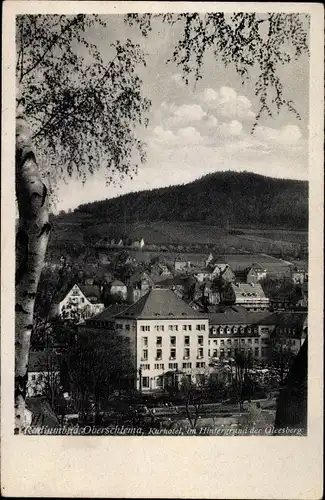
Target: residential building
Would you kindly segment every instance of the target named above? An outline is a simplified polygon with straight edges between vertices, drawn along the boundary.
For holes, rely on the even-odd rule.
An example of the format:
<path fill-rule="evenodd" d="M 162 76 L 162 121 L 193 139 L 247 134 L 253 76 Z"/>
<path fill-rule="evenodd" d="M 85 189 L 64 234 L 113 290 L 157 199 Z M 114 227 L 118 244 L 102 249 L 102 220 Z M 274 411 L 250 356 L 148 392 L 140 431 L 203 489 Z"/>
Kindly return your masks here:
<path fill-rule="evenodd" d="M 150 274 L 154 276 L 170 277 L 173 275 L 172 274 L 166 265 L 162 263 L 158 262 L 151 266 L 150 273 Z"/>
<path fill-rule="evenodd" d="M 139 239 L 141 240 L 137 240 L 133 241 L 132 246 L 135 248 L 142 249 L 144 247 L 145 243 L 143 238 Z"/>
<path fill-rule="evenodd" d="M 109 294 L 114 296 L 118 296 L 122 298 L 124 301 L 127 297 L 127 286 L 121 281 L 116 279 L 111 282 L 110 282 L 108 286 Z"/>
<path fill-rule="evenodd" d="M 235 306 L 225 308 L 224 312 L 214 313 L 209 313 L 209 357 L 212 359 L 233 358 L 239 353 L 243 353 L 251 355 L 253 359 L 262 360 L 267 360 L 269 355 L 268 349 L 269 341 L 270 327 L 267 323 L 268 312 L 251 312 L 243 307 Z"/>
<path fill-rule="evenodd" d="M 223 294 L 223 300 L 225 304 L 233 304 L 245 307 L 248 311 L 265 311 L 269 310 L 270 306 L 270 299 L 266 297 L 264 292 L 260 284 L 256 284 L 252 283 L 251 284 L 243 283 L 235 282 L 237 283 L 231 283 L 225 290 Z"/>
<path fill-rule="evenodd" d="M 278 349 L 279 344 L 284 349 L 290 350 L 293 355 L 297 354 L 307 335 L 307 313 L 287 313 L 251 312 L 242 307 L 232 306 L 219 313 L 209 313 L 209 356 L 211 359 L 232 358 L 239 352 L 251 355 L 253 359 L 268 361 L 272 359 L 274 349 Z"/>
<path fill-rule="evenodd" d="M 107 332 L 115 330 L 115 316 L 123 311 L 130 306 L 126 304 L 112 304 L 106 308 L 99 314 L 88 319 L 82 324 L 79 325 L 78 331 L 82 332 L 86 331 L 90 333 L 96 333 L 100 329 L 105 329 Z"/>
<path fill-rule="evenodd" d="M 292 266 L 290 271 L 292 282 L 295 284 L 302 284 L 306 281 L 308 280 L 308 270 L 304 267 L 306 266 L 300 266 L 294 265 L 296 266 Z"/>
<path fill-rule="evenodd" d="M 198 270 L 195 274 L 196 279 L 201 282 L 205 280 L 212 280 L 219 279 L 226 283 L 234 282 L 235 276 L 229 265 L 225 263 L 216 263 L 212 261 L 208 265 L 208 266 L 202 269 Z"/>
<path fill-rule="evenodd" d="M 78 321 L 83 320 L 101 312 L 104 308 L 104 305 L 101 301 L 101 288 L 97 285 L 80 285 L 76 284 L 68 291 L 63 291 L 59 296 L 59 302 L 54 305 L 52 313 L 61 317 L 62 319 Z"/>
<path fill-rule="evenodd" d="M 308 319 L 307 312 L 283 312 L 281 313 L 274 313 L 268 317 L 268 323 L 274 325 L 270 335 L 270 340 L 273 350 L 276 349 L 283 351 L 289 352 L 294 355 L 296 355 L 307 337 L 308 329 Z"/>
<path fill-rule="evenodd" d="M 267 271 L 259 265 L 257 264 L 252 264 L 251 266 L 246 269 L 246 283 L 251 284 L 256 284 L 263 279 L 265 279 L 267 275 Z"/>
<path fill-rule="evenodd" d="M 176 258 L 174 261 L 174 267 L 175 271 L 179 272 L 180 271 L 184 271 L 188 272 L 191 267 L 191 263 L 189 260 L 180 258 Z"/>
<path fill-rule="evenodd" d="M 128 298 L 130 302 L 136 302 L 143 296 L 152 288 L 155 286 L 155 283 L 150 275 L 147 271 L 142 271 L 134 274 L 130 277 L 127 289 Z"/>
<path fill-rule="evenodd" d="M 213 254 L 211 252 L 207 258 L 206 257 L 205 263 L 205 265 L 207 268 L 210 263 L 211 262 L 214 260 Z"/>
<path fill-rule="evenodd" d="M 27 389 L 27 397 L 42 396 L 50 389 L 54 392 L 54 389 L 60 385 L 60 378 L 59 361 L 57 355 L 54 351 L 31 351 L 29 355 Z"/>
<path fill-rule="evenodd" d="M 302 296 L 300 300 L 297 302 L 296 307 L 299 308 L 306 310 L 307 310 L 308 306 L 308 282 L 304 282 L 301 286 L 301 292 Z"/>
<path fill-rule="evenodd" d="M 251 284 L 256 284 L 263 279 L 265 279 L 267 275 L 267 270 L 258 264 L 254 263 L 246 268 L 237 268 L 234 273 L 236 282 Z"/>
<path fill-rule="evenodd" d="M 192 377 L 193 382 L 208 369 L 208 340 L 209 332 L 207 316 L 194 310 L 175 294 L 171 289 L 153 288 L 135 303 L 114 316 L 116 332 L 128 340 L 138 376 L 135 385 L 139 390 L 146 392 L 162 390 L 164 386 L 166 377 L 172 373 L 179 381 L 182 376 Z M 107 313 L 103 312 L 98 318 L 93 318 L 86 323 L 95 328 L 99 318 L 102 324 L 98 324 L 96 328 L 109 328 L 108 323 L 113 319 L 107 318 L 107 327 L 102 317 Z"/>

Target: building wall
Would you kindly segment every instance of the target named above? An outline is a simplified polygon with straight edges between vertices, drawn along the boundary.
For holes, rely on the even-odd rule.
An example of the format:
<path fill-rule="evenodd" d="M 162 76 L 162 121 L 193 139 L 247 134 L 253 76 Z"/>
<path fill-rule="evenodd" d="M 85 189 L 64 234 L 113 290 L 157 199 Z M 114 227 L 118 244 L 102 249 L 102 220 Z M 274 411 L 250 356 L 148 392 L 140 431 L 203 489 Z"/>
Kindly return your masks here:
<path fill-rule="evenodd" d="M 269 356 L 269 341 L 271 332 L 273 331 L 275 327 L 271 326 L 243 324 L 231 324 L 227 325 L 216 325 L 210 326 L 209 349 L 209 358 L 235 357 L 236 351 L 248 354 L 250 352 L 253 358 L 260 360 L 267 360 Z"/>
<path fill-rule="evenodd" d="M 103 311 L 104 309 L 104 304 L 99 303 L 93 304 L 88 300 L 76 284 L 68 293 L 64 299 L 59 303 L 55 313 L 67 319 L 74 319 L 76 314 L 80 313 L 79 314 L 86 318 L 90 317 Z"/>
<path fill-rule="evenodd" d="M 140 389 L 140 383 L 143 392 L 162 388 L 162 382 L 161 378 L 166 372 L 174 370 L 179 370 L 192 377 L 194 381 L 197 374 L 204 373 L 208 365 L 208 337 L 209 333 L 208 324 L 208 319 L 187 320 L 172 319 L 170 320 L 137 320 L 137 369 L 141 369 L 141 381 L 139 376 L 137 382 L 137 388 Z M 161 359 L 157 359 L 157 355 L 161 354 Z M 171 359 L 172 357 L 175 352 L 175 359 Z M 184 344 L 189 340 L 189 345 Z"/>
<path fill-rule="evenodd" d="M 245 297 L 237 296 L 235 299 L 235 304 L 238 305 L 245 307 L 247 310 L 256 311 L 265 311 L 269 310 L 270 305 L 270 301 L 269 298 L 257 297 Z"/>

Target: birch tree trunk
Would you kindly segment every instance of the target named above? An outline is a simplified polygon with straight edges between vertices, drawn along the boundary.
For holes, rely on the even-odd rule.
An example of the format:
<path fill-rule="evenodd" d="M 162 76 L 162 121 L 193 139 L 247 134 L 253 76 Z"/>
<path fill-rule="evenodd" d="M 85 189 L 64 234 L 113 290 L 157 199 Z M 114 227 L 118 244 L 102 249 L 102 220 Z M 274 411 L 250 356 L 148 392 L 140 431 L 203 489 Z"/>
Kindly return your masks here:
<path fill-rule="evenodd" d="M 50 229 L 48 203 L 48 194 L 47 189 L 41 178 L 32 144 L 31 135 L 24 111 L 24 102 L 18 86 L 16 102 L 16 157 L 15 161 L 16 187 L 16 196 L 18 205 L 19 219 L 16 235 L 16 272 L 15 303 L 15 434 L 21 433 L 24 426 L 26 390 L 30 342 L 33 326 L 34 303 L 41 272 L 44 264 L 44 260 Z"/>

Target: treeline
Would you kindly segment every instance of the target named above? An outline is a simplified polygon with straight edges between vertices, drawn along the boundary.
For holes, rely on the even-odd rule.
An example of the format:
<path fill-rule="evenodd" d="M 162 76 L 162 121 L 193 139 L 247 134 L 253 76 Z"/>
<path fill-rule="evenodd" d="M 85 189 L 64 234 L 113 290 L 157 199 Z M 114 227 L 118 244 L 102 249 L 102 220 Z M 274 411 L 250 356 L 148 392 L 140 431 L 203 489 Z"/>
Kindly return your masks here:
<path fill-rule="evenodd" d="M 106 217 L 110 220 L 129 223 L 139 221 L 185 221 L 198 222 L 226 227 L 245 225 L 251 225 L 290 229 L 308 229 L 308 183 L 305 181 L 277 179 L 246 172 L 233 172 L 229 171 L 210 174 L 188 184 L 131 193 L 116 198 L 82 205 L 77 208 L 75 212 L 93 216 L 97 219 L 102 219 Z"/>

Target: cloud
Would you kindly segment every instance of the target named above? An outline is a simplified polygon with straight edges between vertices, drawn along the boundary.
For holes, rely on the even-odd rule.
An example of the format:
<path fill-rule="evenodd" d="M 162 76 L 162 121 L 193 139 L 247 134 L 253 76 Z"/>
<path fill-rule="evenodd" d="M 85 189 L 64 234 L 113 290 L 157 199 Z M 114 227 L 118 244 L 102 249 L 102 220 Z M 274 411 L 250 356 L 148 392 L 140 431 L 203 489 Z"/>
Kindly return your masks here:
<path fill-rule="evenodd" d="M 238 119 L 242 120 L 253 119 L 255 115 L 251 108 L 252 105 L 249 99 L 242 95 L 238 95 L 236 91 L 230 87 L 222 86 L 219 91 L 207 87 L 200 95 L 201 99 L 209 109 L 213 109 L 219 117 L 227 119 Z"/>
<path fill-rule="evenodd" d="M 173 148 L 175 147 L 180 148 L 186 146 L 198 145 L 204 140 L 199 131 L 192 126 L 181 128 L 175 133 L 161 126 L 157 126 L 153 131 L 153 135 L 151 143 L 155 146 L 161 148 L 162 146 L 166 148 Z"/>
<path fill-rule="evenodd" d="M 218 126 L 219 122 L 217 118 L 213 115 L 208 115 L 207 114 L 205 123 L 208 128 L 216 128 Z"/>
<path fill-rule="evenodd" d="M 188 127 L 186 128 L 182 128 L 178 131 L 177 135 L 181 140 L 182 145 L 188 144 L 191 145 L 198 144 L 202 142 L 203 138 L 199 132 L 193 127 Z"/>
<path fill-rule="evenodd" d="M 220 135 L 225 136 L 230 136 L 234 137 L 238 136 L 242 133 L 243 127 L 241 123 L 237 120 L 233 120 L 229 122 L 224 122 L 220 123 L 218 130 L 219 130 Z"/>
<path fill-rule="evenodd" d="M 172 116 L 166 120 L 166 125 L 170 127 L 174 127 L 181 126 L 194 122 L 200 121 L 205 117 L 207 113 L 203 110 L 201 106 L 197 104 L 184 104 L 178 107 L 174 107 L 170 106 L 169 109 L 165 107 L 166 111 L 172 112 Z"/>
<path fill-rule="evenodd" d="M 175 140 L 176 136 L 175 135 L 172 131 L 165 129 L 161 126 L 156 126 L 153 131 L 153 138 L 160 143 L 169 143 Z"/>
<path fill-rule="evenodd" d="M 269 127 L 261 126 L 257 126 L 255 130 L 254 135 L 258 140 L 262 141 L 274 146 L 279 146 L 286 147 L 295 146 L 301 144 L 302 140 L 302 134 L 299 126 L 295 125 L 284 125 L 280 129 L 276 129 Z"/>

